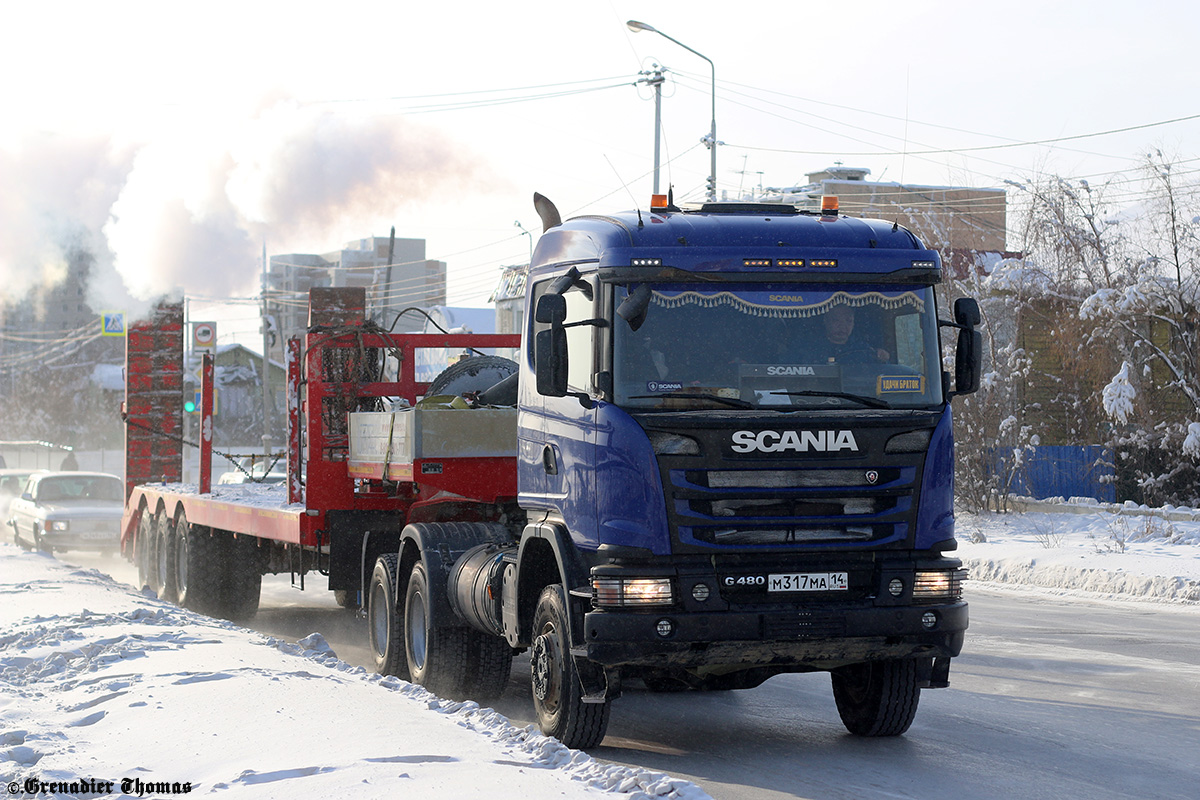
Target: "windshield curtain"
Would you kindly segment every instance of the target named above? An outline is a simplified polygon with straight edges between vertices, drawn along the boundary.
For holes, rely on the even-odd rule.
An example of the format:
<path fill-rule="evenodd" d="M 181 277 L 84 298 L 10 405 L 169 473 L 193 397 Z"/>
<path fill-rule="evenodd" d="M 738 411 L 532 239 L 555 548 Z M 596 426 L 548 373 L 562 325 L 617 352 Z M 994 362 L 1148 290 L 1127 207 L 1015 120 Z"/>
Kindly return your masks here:
<path fill-rule="evenodd" d="M 872 285 L 810 287 L 757 285 L 752 288 L 714 288 L 710 285 L 655 284 L 644 323 L 635 332 L 621 319 L 614 324 L 614 401 L 628 408 L 708 408 L 748 404 L 776 409 L 865 407 L 926 408 L 943 402 L 935 302 L 931 287 Z M 632 287 L 617 286 L 614 302 L 619 305 Z M 724 398 L 725 402 L 681 395 L 701 395 Z"/>

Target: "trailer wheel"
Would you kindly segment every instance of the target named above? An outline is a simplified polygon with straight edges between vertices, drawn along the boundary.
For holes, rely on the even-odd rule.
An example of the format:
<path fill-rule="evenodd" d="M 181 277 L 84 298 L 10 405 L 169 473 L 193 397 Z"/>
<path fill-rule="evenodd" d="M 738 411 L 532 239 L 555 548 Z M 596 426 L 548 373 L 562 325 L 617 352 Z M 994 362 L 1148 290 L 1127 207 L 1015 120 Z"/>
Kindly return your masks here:
<path fill-rule="evenodd" d="M 610 702 L 586 703 L 582 702 L 582 689 L 570 651 L 569 620 L 565 594 L 561 583 L 545 587 L 539 598 L 533 619 L 531 658 L 531 678 L 534 706 L 540 729 L 546 735 L 555 737 L 568 747 L 584 749 L 596 746 L 603 740 L 609 719 Z"/>
<path fill-rule="evenodd" d="M 839 714 L 847 730 L 856 735 L 873 737 L 896 736 L 904 733 L 914 721 L 920 695 L 915 660 L 888 660 L 855 664 L 833 670 L 831 674 L 833 692 Z"/>
<path fill-rule="evenodd" d="M 498 356 L 472 356 L 452 364 L 436 376 L 427 389 L 426 396 L 445 395 L 463 395 L 469 393 L 477 393 L 488 389 L 518 371 L 518 365 L 510 359 Z"/>
<path fill-rule="evenodd" d="M 440 624 L 434 619 L 431 596 L 424 566 L 418 562 L 414 566 L 409 578 L 404 605 L 404 645 L 411 680 L 439 696 L 460 697 L 468 683 L 467 629 Z"/>
<path fill-rule="evenodd" d="M 164 512 L 160 511 L 155 517 L 152 525 L 154 546 L 155 564 L 152 574 L 153 580 L 150 585 L 161 600 L 174 603 L 177 599 L 177 592 L 175 582 L 175 553 L 173 544 L 174 524 Z"/>
<path fill-rule="evenodd" d="M 175 549 L 175 575 L 179 605 L 202 614 L 217 614 L 221 590 L 221 564 L 219 543 L 208 527 L 191 525 L 182 514 L 176 524 Z"/>
<path fill-rule="evenodd" d="M 367 595 L 368 632 L 376 673 L 384 675 L 392 675 L 408 681 L 410 677 L 404 641 L 402 609 L 397 601 L 398 554 L 388 554 L 379 557 L 374 568 Z"/>
<path fill-rule="evenodd" d="M 135 558 L 138 569 L 138 579 L 142 588 L 152 588 L 157 581 L 155 570 L 157 566 L 157 558 L 155 544 L 155 528 L 152 513 L 148 507 L 141 508 L 135 544 Z"/>
<path fill-rule="evenodd" d="M 260 603 L 262 574 L 260 567 L 260 555 L 257 538 L 249 536 L 237 536 L 223 531 L 218 534 L 221 546 L 225 551 L 223 583 L 219 613 L 223 618 L 233 621 L 247 621 L 256 614 Z"/>

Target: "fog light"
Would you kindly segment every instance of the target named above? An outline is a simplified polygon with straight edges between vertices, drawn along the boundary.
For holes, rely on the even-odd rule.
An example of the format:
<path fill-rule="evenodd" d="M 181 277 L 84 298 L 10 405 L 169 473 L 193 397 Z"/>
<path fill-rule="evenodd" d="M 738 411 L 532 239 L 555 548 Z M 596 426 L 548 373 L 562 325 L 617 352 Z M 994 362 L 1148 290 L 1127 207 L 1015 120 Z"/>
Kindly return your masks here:
<path fill-rule="evenodd" d="M 899 578 L 892 578 L 888 585 L 888 591 L 893 597 L 897 597 L 901 596 L 904 590 L 904 582 Z"/>
<path fill-rule="evenodd" d="M 696 583 L 692 589 L 692 597 L 698 602 L 704 602 L 710 597 L 710 588 L 704 583 Z"/>
<path fill-rule="evenodd" d="M 663 618 L 656 623 L 656 632 L 660 637 L 667 638 L 673 634 L 674 628 L 673 623 L 668 619 Z"/>
<path fill-rule="evenodd" d="M 932 611 L 928 611 L 923 614 L 921 621 L 922 625 L 927 629 L 933 629 L 938 624 L 938 615 Z"/>

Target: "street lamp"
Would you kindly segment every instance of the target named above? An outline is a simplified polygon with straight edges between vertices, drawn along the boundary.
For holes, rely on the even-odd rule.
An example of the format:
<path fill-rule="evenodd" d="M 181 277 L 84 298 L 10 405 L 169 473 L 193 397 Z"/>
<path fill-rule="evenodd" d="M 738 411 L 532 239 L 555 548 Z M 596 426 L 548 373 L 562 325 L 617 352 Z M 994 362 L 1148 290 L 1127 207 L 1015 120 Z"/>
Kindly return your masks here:
<path fill-rule="evenodd" d="M 626 25 L 631 31 L 636 32 L 644 31 L 656 33 L 674 43 L 705 60 L 710 64 L 712 79 L 711 87 L 712 107 L 712 116 L 710 132 L 705 142 L 710 150 L 710 173 L 707 193 L 709 201 L 716 201 L 716 149 L 717 145 L 715 111 L 715 66 L 711 59 L 685 44 L 647 24 L 636 20 L 629 20 Z"/>

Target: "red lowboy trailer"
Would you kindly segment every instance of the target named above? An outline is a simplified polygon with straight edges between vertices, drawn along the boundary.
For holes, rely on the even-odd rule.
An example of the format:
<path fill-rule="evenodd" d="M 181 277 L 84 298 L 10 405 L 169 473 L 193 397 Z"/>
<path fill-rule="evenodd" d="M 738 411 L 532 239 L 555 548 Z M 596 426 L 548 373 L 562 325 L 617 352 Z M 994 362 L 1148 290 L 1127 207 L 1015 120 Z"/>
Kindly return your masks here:
<path fill-rule="evenodd" d="M 480 522 L 497 522 L 512 515 L 516 496 L 515 459 L 502 442 L 483 455 L 395 447 L 361 462 L 350 458 L 351 414 L 415 405 L 432 384 L 416 379 L 417 353 L 423 349 L 467 351 L 483 348 L 519 348 L 520 335 L 470 334 L 392 334 L 366 322 L 362 289 L 313 289 L 309 330 L 304 342 L 289 341 L 287 480 L 281 484 L 211 484 L 213 366 L 209 355 L 203 364 L 200 426 L 201 484 L 182 485 L 183 321 L 180 306 L 161 306 L 150 320 L 131 326 L 127 347 L 126 432 L 127 501 L 122 527 L 122 552 L 137 564 L 141 580 L 164 598 L 201 612 L 241 620 L 256 613 L 262 574 L 291 572 L 304 587 L 304 576 L 314 570 L 329 577 L 328 586 L 345 606 L 355 606 L 379 555 L 398 550 L 400 530 L 408 523 L 462 517 L 464 507 Z M 365 413 L 363 418 L 395 440 L 391 413 Z M 460 419 L 481 414 L 450 411 Z M 515 444 L 515 412 L 509 418 Z"/>

